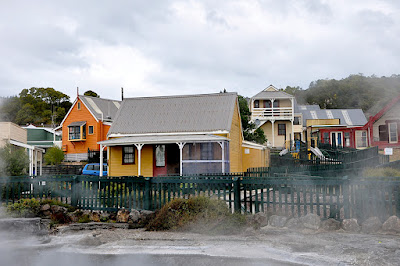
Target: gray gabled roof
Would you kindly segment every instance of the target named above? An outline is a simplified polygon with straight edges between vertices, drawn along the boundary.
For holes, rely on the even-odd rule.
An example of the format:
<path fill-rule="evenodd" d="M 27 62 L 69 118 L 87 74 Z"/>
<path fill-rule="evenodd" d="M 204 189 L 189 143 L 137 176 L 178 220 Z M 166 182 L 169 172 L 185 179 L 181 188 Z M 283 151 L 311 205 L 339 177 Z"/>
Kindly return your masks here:
<path fill-rule="evenodd" d="M 114 119 L 117 112 L 120 106 L 121 102 L 121 101 L 105 99 L 101 98 L 93 97 L 89 96 L 79 95 L 79 97 L 81 100 L 87 107 L 95 117 L 99 120 L 104 119 L 102 120 L 111 121 Z"/>
<path fill-rule="evenodd" d="M 253 99 L 258 99 L 256 98 L 263 99 L 280 98 L 294 98 L 294 96 L 290 94 L 286 93 L 282 91 L 262 91 L 251 98 Z"/>
<path fill-rule="evenodd" d="M 366 124 L 367 120 L 362 110 L 362 109 L 319 109 L 314 110 L 299 110 L 303 115 L 303 125 L 305 126 L 307 120 L 312 119 L 339 119 L 341 126 L 362 126 Z"/>
<path fill-rule="evenodd" d="M 296 103 L 295 108 L 295 113 L 302 113 L 300 112 L 305 111 L 309 110 L 307 111 L 313 110 L 311 111 L 320 110 L 320 106 L 318 105 L 297 105 Z"/>
<path fill-rule="evenodd" d="M 203 132 L 230 131 L 235 106 L 237 103 L 237 93 L 219 93 L 215 94 L 190 95 L 155 97 L 131 98 L 124 99 L 113 123 L 107 135 L 116 134 L 133 134 L 156 133 L 193 132 Z"/>

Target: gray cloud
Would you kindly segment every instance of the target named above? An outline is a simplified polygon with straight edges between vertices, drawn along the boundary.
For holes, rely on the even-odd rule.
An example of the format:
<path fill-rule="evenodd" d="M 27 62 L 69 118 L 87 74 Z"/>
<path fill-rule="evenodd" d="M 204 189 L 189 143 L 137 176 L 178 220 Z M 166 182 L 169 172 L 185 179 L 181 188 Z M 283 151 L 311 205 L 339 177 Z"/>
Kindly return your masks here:
<path fill-rule="evenodd" d="M 108 98 L 119 98 L 119 88 L 123 86 L 128 97 L 168 94 L 217 92 L 222 89 L 234 90 L 249 97 L 270 84 L 282 87 L 289 85 L 307 88 L 311 81 L 323 78 L 342 78 L 355 73 L 373 74 L 389 76 L 400 69 L 399 50 L 400 22 L 396 12 L 399 8 L 398 2 L 389 0 L 384 2 L 372 0 L 358 1 L 306 1 L 238 0 L 226 2 L 204 1 L 151 1 L 114 1 L 67 1 L 62 3 L 54 1 L 6 1 L 0 11 L 0 33 L 3 40 L 0 44 L 0 56 L 5 59 L 0 61 L 0 96 L 16 95 L 23 88 L 35 86 L 51 86 L 68 94 L 74 99 L 77 85 L 83 91 L 91 89 Z"/>

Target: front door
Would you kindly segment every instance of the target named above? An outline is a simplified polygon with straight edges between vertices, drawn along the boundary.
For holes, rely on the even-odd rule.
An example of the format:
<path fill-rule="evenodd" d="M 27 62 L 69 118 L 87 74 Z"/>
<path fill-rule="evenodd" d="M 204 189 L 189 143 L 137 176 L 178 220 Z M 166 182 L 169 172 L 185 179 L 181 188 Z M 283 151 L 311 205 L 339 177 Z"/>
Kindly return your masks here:
<path fill-rule="evenodd" d="M 167 161 L 166 146 L 164 145 L 155 145 L 154 148 L 153 170 L 153 174 L 154 176 L 167 175 Z"/>
<path fill-rule="evenodd" d="M 337 147 L 335 146 L 339 147 L 342 147 L 343 145 L 343 136 L 342 132 L 331 132 L 331 145 Z"/>

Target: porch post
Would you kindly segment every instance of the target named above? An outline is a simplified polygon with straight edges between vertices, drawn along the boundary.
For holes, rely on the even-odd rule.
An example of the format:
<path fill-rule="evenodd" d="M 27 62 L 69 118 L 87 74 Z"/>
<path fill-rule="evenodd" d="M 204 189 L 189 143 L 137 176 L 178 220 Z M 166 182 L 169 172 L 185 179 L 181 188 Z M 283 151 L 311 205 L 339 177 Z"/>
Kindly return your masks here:
<path fill-rule="evenodd" d="M 222 152 L 222 173 L 225 173 L 225 160 L 224 156 L 225 158 L 224 153 L 224 142 L 222 141 L 217 143 L 221 146 Z"/>
<path fill-rule="evenodd" d="M 39 175 L 38 174 L 38 167 L 36 166 L 38 166 L 37 162 L 38 158 L 38 152 L 39 151 L 35 150 L 35 157 L 34 155 L 35 159 L 34 158 L 35 162 L 34 160 L 35 166 L 35 176 Z"/>
<path fill-rule="evenodd" d="M 28 148 L 29 160 L 29 176 L 32 176 L 33 174 L 33 152 L 32 150 Z"/>
<path fill-rule="evenodd" d="M 141 150 L 144 144 L 134 144 L 138 150 L 138 176 L 142 175 L 141 174 Z"/>
<path fill-rule="evenodd" d="M 274 103 L 275 99 L 270 99 L 271 103 L 271 116 L 274 116 Z"/>
<path fill-rule="evenodd" d="M 102 177 L 103 175 L 103 151 L 105 147 L 103 144 L 100 144 L 100 171 L 99 176 Z"/>
<path fill-rule="evenodd" d="M 41 177 L 42 175 L 42 170 L 43 156 L 43 151 L 41 151 L 40 155 L 41 153 L 39 164 L 40 162 L 40 173 L 39 171 Z"/>
<path fill-rule="evenodd" d="M 272 126 L 272 147 L 275 147 L 275 133 L 274 126 L 275 120 L 273 120 L 275 119 L 271 120 Z"/>
<path fill-rule="evenodd" d="M 293 129 L 294 123 L 294 119 L 291 119 L 291 133 L 292 131 L 291 136 L 291 143 L 292 141 L 291 146 L 294 146 L 294 127 Z"/>
<path fill-rule="evenodd" d="M 183 157 L 182 152 L 183 148 L 186 143 L 184 142 L 178 142 L 176 143 L 179 147 L 180 151 L 180 176 L 182 176 L 183 168 L 183 162 L 182 164 Z"/>

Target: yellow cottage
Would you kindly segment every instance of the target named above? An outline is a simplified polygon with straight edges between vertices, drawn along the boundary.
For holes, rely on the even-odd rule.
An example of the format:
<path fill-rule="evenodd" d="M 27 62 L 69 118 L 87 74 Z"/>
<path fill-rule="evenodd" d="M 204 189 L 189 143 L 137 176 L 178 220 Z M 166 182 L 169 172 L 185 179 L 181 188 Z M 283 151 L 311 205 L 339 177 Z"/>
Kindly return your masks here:
<path fill-rule="evenodd" d="M 108 147 L 108 176 L 134 176 L 138 175 L 149 176 L 213 173 L 243 172 L 250 167 L 261 167 L 267 165 L 267 151 L 265 146 L 244 141 L 243 136 L 238 102 L 236 93 L 220 93 L 216 94 L 190 95 L 155 97 L 131 98 L 124 99 L 107 136 L 108 140 L 99 142 L 101 149 Z"/>

